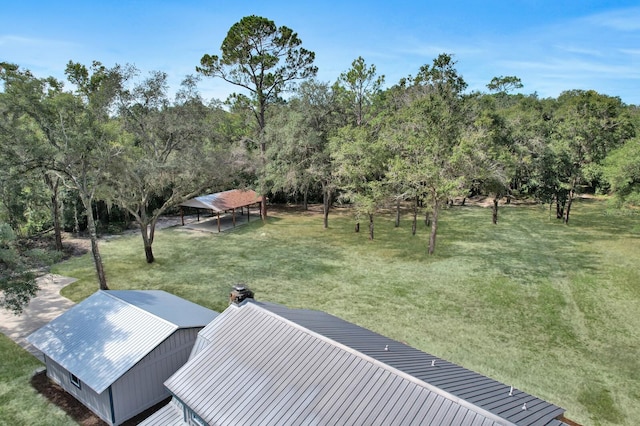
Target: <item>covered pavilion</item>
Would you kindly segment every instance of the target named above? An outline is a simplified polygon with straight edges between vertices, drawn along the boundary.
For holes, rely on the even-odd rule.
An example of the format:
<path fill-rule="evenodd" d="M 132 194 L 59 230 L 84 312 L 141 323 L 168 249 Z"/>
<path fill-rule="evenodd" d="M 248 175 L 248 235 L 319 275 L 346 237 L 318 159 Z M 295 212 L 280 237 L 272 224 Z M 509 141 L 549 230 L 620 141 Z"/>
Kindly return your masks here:
<path fill-rule="evenodd" d="M 232 212 L 233 227 L 236 223 L 236 209 L 240 209 L 243 216 L 245 206 L 247 213 L 247 221 L 250 221 L 250 207 L 256 205 L 262 219 L 265 219 L 262 215 L 263 210 L 262 205 L 264 198 L 252 190 L 235 189 L 196 197 L 188 200 L 180 204 L 181 218 L 181 222 L 184 227 L 184 207 L 194 208 L 198 210 L 198 222 L 199 220 L 199 211 L 203 209 L 211 211 L 217 218 L 218 233 L 221 231 L 221 213 Z"/>

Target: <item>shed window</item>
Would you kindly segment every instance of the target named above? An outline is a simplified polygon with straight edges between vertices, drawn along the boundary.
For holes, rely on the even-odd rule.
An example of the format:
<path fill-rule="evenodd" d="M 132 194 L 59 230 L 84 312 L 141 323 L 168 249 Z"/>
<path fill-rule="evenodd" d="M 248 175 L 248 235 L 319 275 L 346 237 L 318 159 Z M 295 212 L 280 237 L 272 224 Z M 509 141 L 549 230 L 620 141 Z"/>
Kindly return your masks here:
<path fill-rule="evenodd" d="M 73 374 L 70 373 L 70 382 L 75 386 L 80 389 L 81 387 L 81 383 L 78 377 Z"/>

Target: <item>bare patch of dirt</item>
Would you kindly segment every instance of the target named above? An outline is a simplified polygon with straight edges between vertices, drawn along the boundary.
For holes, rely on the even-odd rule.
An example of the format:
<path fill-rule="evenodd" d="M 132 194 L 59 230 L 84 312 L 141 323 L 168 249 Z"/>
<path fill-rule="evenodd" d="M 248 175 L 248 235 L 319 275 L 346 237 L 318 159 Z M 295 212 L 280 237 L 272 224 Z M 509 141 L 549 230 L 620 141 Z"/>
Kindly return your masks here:
<path fill-rule="evenodd" d="M 90 241 L 88 237 L 75 236 L 74 234 L 70 233 L 63 233 L 62 238 L 63 245 L 63 249 L 66 257 L 71 257 L 80 256 L 85 254 L 90 251 L 91 247 Z"/>

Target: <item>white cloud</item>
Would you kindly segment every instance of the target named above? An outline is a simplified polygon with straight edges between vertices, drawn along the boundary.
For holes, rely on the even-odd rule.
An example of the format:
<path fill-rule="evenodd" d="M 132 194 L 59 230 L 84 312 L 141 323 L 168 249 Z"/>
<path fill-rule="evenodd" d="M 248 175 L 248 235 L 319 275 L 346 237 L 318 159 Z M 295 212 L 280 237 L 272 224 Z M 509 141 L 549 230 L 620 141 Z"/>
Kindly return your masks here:
<path fill-rule="evenodd" d="M 55 40 L 40 38 L 32 38 L 15 35 L 0 35 L 0 46 L 6 49 L 35 48 L 45 49 L 60 48 L 68 49 L 79 46 L 78 44 L 65 41 Z"/>
<path fill-rule="evenodd" d="M 630 8 L 626 9 L 621 9 L 594 15 L 587 18 L 586 21 L 591 24 L 623 32 L 629 32 L 640 31 L 640 8 Z"/>

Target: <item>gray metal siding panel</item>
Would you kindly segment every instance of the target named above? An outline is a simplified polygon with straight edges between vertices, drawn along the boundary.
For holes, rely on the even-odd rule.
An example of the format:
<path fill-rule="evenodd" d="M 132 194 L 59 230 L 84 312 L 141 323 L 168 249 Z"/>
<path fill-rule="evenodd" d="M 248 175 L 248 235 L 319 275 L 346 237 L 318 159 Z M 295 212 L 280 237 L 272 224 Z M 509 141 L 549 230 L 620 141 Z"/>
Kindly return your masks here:
<path fill-rule="evenodd" d="M 108 392 L 104 392 L 100 394 L 97 393 L 87 386 L 81 380 L 81 388 L 78 388 L 70 382 L 69 373 L 64 367 L 56 363 L 53 359 L 46 358 L 47 376 L 55 382 L 61 387 L 93 412 L 104 421 L 111 425 L 111 407 Z"/>
<path fill-rule="evenodd" d="M 197 335 L 198 329 L 185 329 L 177 331 L 157 347 L 137 364 L 115 382 L 112 386 L 112 392 L 117 421 L 125 421 L 168 397 L 169 393 L 164 386 L 164 381 L 177 371 L 187 360 Z"/>

